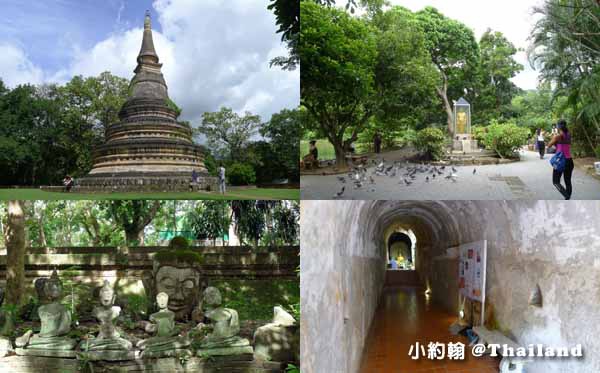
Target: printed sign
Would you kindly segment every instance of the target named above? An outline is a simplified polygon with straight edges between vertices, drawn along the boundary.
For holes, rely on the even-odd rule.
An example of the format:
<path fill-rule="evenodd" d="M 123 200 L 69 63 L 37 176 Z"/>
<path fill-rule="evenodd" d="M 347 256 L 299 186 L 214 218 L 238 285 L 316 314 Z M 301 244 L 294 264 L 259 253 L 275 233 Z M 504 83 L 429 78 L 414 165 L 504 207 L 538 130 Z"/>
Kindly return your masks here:
<path fill-rule="evenodd" d="M 460 294 L 470 299 L 484 303 L 485 297 L 486 256 L 487 258 L 486 241 L 479 241 L 472 243 L 461 245 L 459 249 L 460 256 L 459 265 L 459 290 Z"/>

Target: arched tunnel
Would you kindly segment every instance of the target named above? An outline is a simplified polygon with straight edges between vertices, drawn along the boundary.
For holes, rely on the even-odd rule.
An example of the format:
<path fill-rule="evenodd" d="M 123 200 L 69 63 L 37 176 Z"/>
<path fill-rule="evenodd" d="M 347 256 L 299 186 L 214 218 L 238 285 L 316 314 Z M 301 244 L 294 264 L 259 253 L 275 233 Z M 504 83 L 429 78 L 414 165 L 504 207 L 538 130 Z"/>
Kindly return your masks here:
<path fill-rule="evenodd" d="M 600 343 L 594 336 L 600 332 L 600 314 L 596 306 L 600 301 L 600 202 L 535 201 L 302 201 L 301 208 L 301 350 L 304 372 L 359 372 L 371 354 L 387 359 L 382 351 L 372 353 L 374 341 L 385 341 L 390 361 L 400 369 L 408 354 L 406 342 L 424 337 L 447 336 L 449 327 L 462 310 L 476 325 L 482 305 L 472 304 L 468 308 L 459 299 L 459 271 L 458 246 L 474 242 L 487 242 L 487 261 L 485 323 L 502 331 L 521 345 L 542 343 L 559 347 L 581 343 L 589 353 L 580 359 L 537 360 L 528 365 L 527 372 L 597 371 L 600 359 L 593 351 L 598 351 Z M 392 283 L 387 279 L 390 241 L 396 232 L 412 232 L 416 244 L 413 258 L 416 282 Z M 538 285 L 543 296 L 543 307 L 530 306 L 531 294 Z M 396 346 L 391 339 L 402 339 Z M 583 323 L 594 327 L 582 328 Z"/>

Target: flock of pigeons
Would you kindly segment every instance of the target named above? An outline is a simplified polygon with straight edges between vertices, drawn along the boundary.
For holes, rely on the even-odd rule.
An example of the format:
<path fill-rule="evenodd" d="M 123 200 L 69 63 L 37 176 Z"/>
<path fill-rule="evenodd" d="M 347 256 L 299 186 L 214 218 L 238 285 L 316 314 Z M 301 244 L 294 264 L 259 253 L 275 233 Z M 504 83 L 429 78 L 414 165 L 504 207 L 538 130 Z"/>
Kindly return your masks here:
<path fill-rule="evenodd" d="M 343 198 L 347 185 L 351 183 L 354 189 L 360 189 L 367 187 L 370 192 L 374 192 L 376 183 L 374 176 L 383 177 L 387 177 L 391 179 L 398 179 L 398 184 L 402 185 L 409 186 L 419 178 L 424 179 L 427 183 L 443 179 L 457 183 L 458 175 L 458 170 L 452 166 L 439 166 L 422 163 L 420 164 L 412 165 L 407 162 L 395 161 L 391 164 L 386 164 L 385 159 L 378 160 L 372 159 L 369 167 L 362 164 L 352 168 L 346 176 L 338 176 L 337 179 L 342 185 L 340 191 L 335 193 L 332 199 L 338 199 Z M 369 168 L 375 165 L 374 167 L 369 174 Z M 473 174 L 476 174 L 476 169 L 473 169 Z"/>

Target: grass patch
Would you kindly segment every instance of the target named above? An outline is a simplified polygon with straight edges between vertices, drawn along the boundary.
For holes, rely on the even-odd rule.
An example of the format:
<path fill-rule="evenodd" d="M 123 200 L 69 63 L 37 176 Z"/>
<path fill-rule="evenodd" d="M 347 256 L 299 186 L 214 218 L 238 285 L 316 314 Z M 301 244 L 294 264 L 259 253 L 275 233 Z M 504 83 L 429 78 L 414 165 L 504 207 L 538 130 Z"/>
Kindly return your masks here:
<path fill-rule="evenodd" d="M 226 307 L 236 309 L 239 314 L 240 320 L 272 320 L 273 316 L 273 307 L 280 305 L 289 310 L 289 305 L 298 303 L 300 299 L 300 285 L 298 279 L 290 280 L 252 280 L 232 279 L 230 280 L 218 280 L 210 281 L 209 286 L 217 287 L 220 291 L 223 298 L 223 305 Z"/>
<path fill-rule="evenodd" d="M 321 140 L 317 140 L 317 147 L 319 155 L 319 160 L 331 160 L 336 159 L 335 155 L 335 151 L 333 145 L 329 141 L 324 139 L 319 139 Z M 300 145 L 300 159 L 307 155 L 309 151 L 309 140 L 301 140 Z"/>
<path fill-rule="evenodd" d="M 319 160 L 336 160 L 335 150 L 332 144 L 326 139 L 317 139 L 317 147 L 319 154 Z M 369 144 L 365 144 L 357 142 L 354 143 L 355 148 L 355 152 L 358 154 L 366 153 L 373 150 L 369 149 Z M 309 151 L 309 140 L 301 140 L 300 145 L 300 159 L 307 155 Z"/>
<path fill-rule="evenodd" d="M 109 200 L 122 199 L 126 200 L 137 199 L 159 200 L 170 199 L 193 200 L 234 200 L 247 199 L 251 200 L 260 199 L 287 200 L 297 200 L 301 197 L 299 189 L 256 188 L 232 188 L 224 195 L 214 192 L 152 192 L 148 193 L 138 192 L 96 193 L 75 193 L 49 192 L 34 188 L 20 189 L 0 189 L 0 200 Z"/>

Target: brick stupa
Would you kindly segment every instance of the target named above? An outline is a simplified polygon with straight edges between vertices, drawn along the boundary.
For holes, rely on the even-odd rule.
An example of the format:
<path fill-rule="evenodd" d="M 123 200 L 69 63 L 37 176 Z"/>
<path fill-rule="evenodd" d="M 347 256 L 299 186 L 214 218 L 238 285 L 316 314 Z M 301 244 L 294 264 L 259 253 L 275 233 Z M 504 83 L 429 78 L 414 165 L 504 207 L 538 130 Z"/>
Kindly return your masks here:
<path fill-rule="evenodd" d="M 130 84 L 130 95 L 119 112 L 119 122 L 109 125 L 105 133 L 105 143 L 95 149 L 93 153 L 93 167 L 87 176 L 78 180 L 78 184 L 82 189 L 105 190 L 175 191 L 188 190 L 194 169 L 198 175 L 198 183 L 195 187 L 199 189 L 211 189 L 216 185 L 216 179 L 208 175 L 204 164 L 203 147 L 193 144 L 191 128 L 187 125 L 177 121 L 179 114 L 168 96 L 168 89 L 161 70 L 162 65 L 155 50 L 152 35 L 150 15 L 146 12 L 141 50 L 137 58 L 137 66 Z"/>

